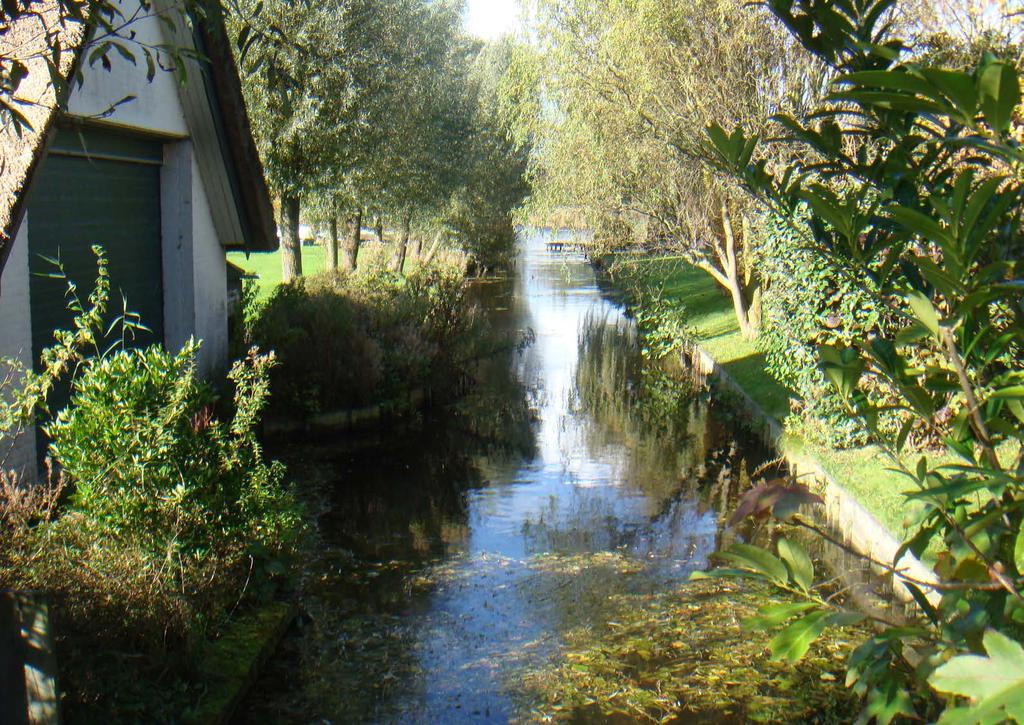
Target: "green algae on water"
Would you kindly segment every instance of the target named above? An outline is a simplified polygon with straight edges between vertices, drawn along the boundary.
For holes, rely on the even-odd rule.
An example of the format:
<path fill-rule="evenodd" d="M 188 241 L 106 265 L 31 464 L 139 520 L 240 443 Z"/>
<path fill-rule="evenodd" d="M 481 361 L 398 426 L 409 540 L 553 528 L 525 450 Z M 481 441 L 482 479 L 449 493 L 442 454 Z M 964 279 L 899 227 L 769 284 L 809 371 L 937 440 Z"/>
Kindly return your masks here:
<path fill-rule="evenodd" d="M 603 625 L 577 628 L 565 634 L 566 647 L 552 664 L 521 674 L 517 688 L 524 692 L 523 720 L 538 722 L 849 722 L 856 718 L 860 703 L 844 685 L 846 659 L 856 638 L 850 630 L 828 630 L 798 666 L 771 661 L 766 646 L 773 633 L 743 631 L 740 621 L 752 615 L 772 597 L 767 590 L 747 584 L 711 580 L 690 583 L 668 594 L 617 596 L 614 615 Z"/>

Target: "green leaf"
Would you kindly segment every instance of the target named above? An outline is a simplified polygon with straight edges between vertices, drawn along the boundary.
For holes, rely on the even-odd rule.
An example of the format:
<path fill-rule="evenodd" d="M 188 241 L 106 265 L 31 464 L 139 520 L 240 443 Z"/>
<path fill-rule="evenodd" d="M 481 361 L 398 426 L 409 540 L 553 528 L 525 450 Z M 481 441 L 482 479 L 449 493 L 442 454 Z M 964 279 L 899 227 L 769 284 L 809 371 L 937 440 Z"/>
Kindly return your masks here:
<path fill-rule="evenodd" d="M 1008 130 L 1014 110 L 1020 101 L 1021 96 L 1018 76 L 1011 64 L 996 62 L 990 64 L 981 71 L 978 82 L 982 110 L 986 121 L 997 133 L 1003 133 Z"/>
<path fill-rule="evenodd" d="M 879 725 L 887 725 L 899 715 L 903 715 L 913 717 L 915 714 L 910 696 L 906 690 L 899 682 L 889 681 L 883 687 L 870 689 L 867 695 L 865 708 L 857 723 L 875 722 Z"/>
<path fill-rule="evenodd" d="M 908 91 L 925 95 L 931 93 L 931 88 L 926 81 L 911 75 L 903 70 L 876 70 L 872 71 L 860 71 L 842 75 L 835 79 L 835 84 L 846 84 L 854 86 L 872 86 L 883 89 Z"/>
<path fill-rule="evenodd" d="M 848 398 L 856 389 L 865 367 L 864 362 L 854 349 L 824 345 L 818 348 L 819 357 L 821 361 L 821 366 L 826 375 L 844 398 Z"/>
<path fill-rule="evenodd" d="M 935 670 L 929 678 L 929 682 L 937 691 L 969 698 L 973 702 L 969 707 L 951 708 L 944 713 L 939 723 L 979 723 L 998 722 L 1008 716 L 1020 720 L 1024 717 L 1024 646 L 999 632 L 991 629 L 986 631 L 983 641 L 987 656 L 971 654 L 956 656 Z"/>
<path fill-rule="evenodd" d="M 1013 385 L 995 391 L 988 397 L 991 399 L 1024 399 L 1024 385 Z"/>
<path fill-rule="evenodd" d="M 1024 530 L 1021 530 L 1018 534 L 1015 542 L 1014 553 L 1014 560 L 1018 574 L 1024 571 Z"/>
<path fill-rule="evenodd" d="M 845 238 L 850 239 L 852 226 L 850 216 L 836 197 L 827 189 L 820 186 L 810 189 L 802 189 L 800 193 L 801 198 L 812 208 L 815 214 L 829 223 L 835 230 L 839 234 Z"/>
<path fill-rule="evenodd" d="M 938 314 L 928 297 L 919 291 L 913 290 L 908 295 L 908 301 L 918 321 L 932 333 L 937 338 L 939 338 L 940 332 L 940 323 Z"/>
<path fill-rule="evenodd" d="M 719 567 L 706 571 L 695 571 L 690 574 L 688 578 L 689 581 L 695 581 L 738 578 L 749 579 L 754 579 L 759 581 L 763 581 L 763 577 L 747 570 Z"/>
<path fill-rule="evenodd" d="M 964 120 L 973 119 L 977 110 L 978 100 L 974 82 L 971 76 L 965 73 L 938 68 L 926 68 L 921 70 L 922 75 L 937 89 L 952 102 Z"/>
<path fill-rule="evenodd" d="M 744 544 L 734 544 L 727 549 L 719 553 L 718 556 L 742 568 L 747 568 L 760 574 L 776 584 L 784 585 L 788 583 L 788 571 L 783 562 L 766 550 L 755 546 Z"/>
<path fill-rule="evenodd" d="M 931 217 L 915 209 L 902 206 L 894 206 L 889 210 L 893 220 L 910 232 L 919 236 L 923 239 L 941 244 L 945 247 L 951 246 L 952 240 L 950 233 Z"/>
<path fill-rule="evenodd" d="M 813 602 L 797 602 L 771 605 L 760 608 L 757 616 L 746 618 L 742 624 L 743 629 L 752 631 L 773 628 L 797 615 L 819 606 Z"/>
<path fill-rule="evenodd" d="M 790 624 L 771 640 L 769 644 L 769 649 L 774 659 L 781 659 L 793 663 L 798 662 L 806 653 L 812 644 L 820 635 L 827 623 L 831 612 L 820 610 L 808 615 Z"/>
<path fill-rule="evenodd" d="M 914 599 L 931 622 L 936 623 L 939 621 L 939 616 L 934 607 L 921 590 L 915 585 L 904 581 L 903 584 L 911 594 Z"/>
<path fill-rule="evenodd" d="M 830 613 L 827 624 L 831 626 L 836 626 L 843 627 L 858 624 L 866 619 L 865 615 L 861 613 L 853 611 L 839 611 Z"/>
<path fill-rule="evenodd" d="M 1020 422 L 1024 424 L 1024 403 L 1017 399 L 1012 399 L 1006 403 L 1007 407 Z"/>
<path fill-rule="evenodd" d="M 779 540 L 777 547 L 779 555 L 785 563 L 794 582 L 804 591 L 808 591 L 813 584 L 814 571 L 812 562 L 804 550 L 799 544 L 784 538 Z"/>

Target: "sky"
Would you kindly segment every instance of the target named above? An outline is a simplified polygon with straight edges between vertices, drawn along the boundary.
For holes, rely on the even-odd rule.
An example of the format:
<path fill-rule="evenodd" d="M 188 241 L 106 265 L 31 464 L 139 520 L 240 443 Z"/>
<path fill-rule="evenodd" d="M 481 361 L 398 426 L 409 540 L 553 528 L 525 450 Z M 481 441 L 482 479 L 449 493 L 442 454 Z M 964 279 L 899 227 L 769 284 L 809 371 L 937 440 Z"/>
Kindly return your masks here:
<path fill-rule="evenodd" d="M 520 14 L 517 0 L 468 0 L 466 4 L 466 10 L 464 18 L 466 28 L 471 34 L 486 39 L 494 39 L 507 32 L 514 31 L 518 24 Z"/>

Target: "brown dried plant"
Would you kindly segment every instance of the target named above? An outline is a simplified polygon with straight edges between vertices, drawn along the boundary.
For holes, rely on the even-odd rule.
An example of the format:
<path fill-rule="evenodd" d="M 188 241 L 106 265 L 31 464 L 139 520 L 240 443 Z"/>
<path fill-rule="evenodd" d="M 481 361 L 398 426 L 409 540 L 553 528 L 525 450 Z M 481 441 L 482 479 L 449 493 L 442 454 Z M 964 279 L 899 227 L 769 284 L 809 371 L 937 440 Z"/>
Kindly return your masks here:
<path fill-rule="evenodd" d="M 30 483 L 15 471 L 0 471 L 0 528 L 5 529 L 23 530 L 36 523 L 52 521 L 55 516 L 59 502 L 66 486 L 63 474 L 55 469 L 49 457 L 46 461 L 46 473 L 45 480 L 35 484 Z"/>

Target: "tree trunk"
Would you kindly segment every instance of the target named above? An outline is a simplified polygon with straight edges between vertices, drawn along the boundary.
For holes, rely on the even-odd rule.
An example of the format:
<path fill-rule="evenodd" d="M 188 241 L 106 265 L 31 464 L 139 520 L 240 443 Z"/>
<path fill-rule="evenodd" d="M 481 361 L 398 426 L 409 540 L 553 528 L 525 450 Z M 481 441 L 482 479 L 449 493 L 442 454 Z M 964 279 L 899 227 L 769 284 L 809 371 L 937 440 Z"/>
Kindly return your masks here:
<path fill-rule="evenodd" d="M 425 268 L 431 263 L 439 249 L 444 236 L 444 231 L 438 233 L 433 243 L 429 249 L 425 257 L 421 261 L 421 266 Z"/>
<path fill-rule="evenodd" d="M 374 230 L 378 243 L 383 244 L 384 240 L 383 235 L 383 221 L 381 216 L 376 216 L 374 224 Z"/>
<path fill-rule="evenodd" d="M 751 248 L 751 235 L 750 222 L 747 214 L 741 213 L 741 222 L 742 237 L 741 244 L 741 263 L 743 274 L 743 289 L 744 299 L 749 301 L 747 309 L 747 316 L 752 336 L 756 336 L 761 329 L 763 289 L 753 264 L 753 254 Z"/>
<path fill-rule="evenodd" d="M 419 259 L 422 252 L 422 237 L 418 236 L 416 239 L 412 240 L 411 245 L 410 256 L 415 259 Z"/>
<path fill-rule="evenodd" d="M 281 251 L 282 275 L 283 281 L 288 282 L 302 276 L 301 242 L 299 236 L 300 199 L 296 196 L 283 194 L 281 198 L 281 217 L 282 237 L 280 245 Z"/>
<path fill-rule="evenodd" d="M 342 267 L 345 272 L 354 272 L 357 267 L 357 260 L 361 239 L 362 217 L 362 210 L 358 209 L 348 220 L 347 238 L 343 251 Z"/>
<path fill-rule="evenodd" d="M 338 254 L 339 242 L 337 217 L 332 215 L 328 224 L 327 255 L 327 269 L 331 272 L 336 272 L 338 268 Z"/>
<path fill-rule="evenodd" d="M 727 204 L 723 202 L 721 208 L 725 245 L 724 271 L 727 281 L 727 287 L 732 298 L 735 313 L 742 336 L 746 339 L 751 339 L 754 334 L 748 314 L 748 308 L 744 293 L 744 285 L 742 280 L 736 252 L 736 241 L 730 213 Z"/>
<path fill-rule="evenodd" d="M 404 267 L 407 251 L 410 233 L 411 220 L 409 214 L 402 216 L 401 227 L 394 254 L 391 260 L 390 269 L 397 274 L 402 274 Z"/>

